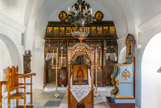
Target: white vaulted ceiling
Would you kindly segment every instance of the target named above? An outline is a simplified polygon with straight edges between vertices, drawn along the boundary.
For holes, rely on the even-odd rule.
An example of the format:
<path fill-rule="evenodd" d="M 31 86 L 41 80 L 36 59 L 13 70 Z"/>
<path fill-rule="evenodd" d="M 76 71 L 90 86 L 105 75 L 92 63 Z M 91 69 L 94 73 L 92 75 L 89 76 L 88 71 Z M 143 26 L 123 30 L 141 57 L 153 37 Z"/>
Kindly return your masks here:
<path fill-rule="evenodd" d="M 25 26 L 26 30 L 25 35 L 27 36 L 32 35 L 33 37 L 35 33 L 41 35 L 39 36 L 44 36 L 46 26 L 48 22 L 49 21 L 53 20 L 55 21 L 59 20 L 58 17 L 60 11 L 64 10 L 66 11 L 69 6 L 71 7 L 78 0 L 14 0 L 14 3 L 13 0 L 0 0 L 0 14 L 5 16 L 15 22 L 21 25 Z M 134 33 L 135 35 L 135 29 L 141 24 L 157 15 L 161 13 L 161 8 L 160 3 L 161 5 L 161 0 L 86 0 L 86 2 L 90 4 L 94 11 L 95 13 L 98 9 L 104 13 L 104 20 L 113 20 L 116 27 L 118 38 L 120 38 L 128 33 Z M 34 33 L 31 33 L 31 31 L 34 32 Z"/>

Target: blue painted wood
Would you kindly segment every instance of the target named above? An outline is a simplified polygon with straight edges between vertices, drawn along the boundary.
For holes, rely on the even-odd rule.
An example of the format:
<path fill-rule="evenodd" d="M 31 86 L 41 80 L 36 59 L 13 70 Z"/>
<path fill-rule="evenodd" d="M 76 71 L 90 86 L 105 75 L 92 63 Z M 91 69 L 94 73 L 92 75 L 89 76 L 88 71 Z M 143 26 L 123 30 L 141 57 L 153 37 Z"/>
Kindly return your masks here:
<path fill-rule="evenodd" d="M 135 94 L 134 89 L 135 91 L 134 84 L 135 84 L 134 75 L 135 71 L 134 73 L 135 59 L 134 61 L 135 57 L 134 58 L 135 54 L 135 41 L 133 35 L 129 34 L 126 39 L 126 62 L 123 64 L 114 64 L 113 67 L 114 65 L 114 70 L 115 70 L 113 75 L 112 76 L 113 82 L 114 82 L 113 84 L 115 93 L 111 94 L 111 98 L 113 99 L 115 103 L 135 103 Z"/>
<path fill-rule="evenodd" d="M 135 103 L 135 99 L 114 99 L 114 102 L 117 103 Z"/>

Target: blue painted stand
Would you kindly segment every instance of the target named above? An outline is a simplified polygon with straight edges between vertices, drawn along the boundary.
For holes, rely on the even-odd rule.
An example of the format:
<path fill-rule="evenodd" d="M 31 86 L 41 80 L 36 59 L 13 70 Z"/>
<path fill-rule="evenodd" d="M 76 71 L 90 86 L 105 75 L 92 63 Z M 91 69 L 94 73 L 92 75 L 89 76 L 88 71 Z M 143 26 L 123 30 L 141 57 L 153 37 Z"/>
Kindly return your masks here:
<path fill-rule="evenodd" d="M 126 62 L 123 64 L 113 64 L 114 70 L 112 75 L 111 75 L 113 87 L 114 87 L 112 91 L 111 92 L 111 97 L 107 97 L 108 102 L 111 108 L 130 108 L 135 108 L 135 43 L 134 36 L 130 34 L 129 33 L 126 39 Z"/>

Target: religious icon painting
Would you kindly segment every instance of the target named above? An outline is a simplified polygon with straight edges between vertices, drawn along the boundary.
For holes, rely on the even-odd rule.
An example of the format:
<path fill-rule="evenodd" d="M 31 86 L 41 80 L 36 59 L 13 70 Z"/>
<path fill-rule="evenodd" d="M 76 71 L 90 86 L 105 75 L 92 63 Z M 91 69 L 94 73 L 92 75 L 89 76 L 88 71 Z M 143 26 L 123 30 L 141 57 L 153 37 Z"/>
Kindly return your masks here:
<path fill-rule="evenodd" d="M 91 34 L 96 34 L 96 27 L 94 26 L 92 27 L 91 28 Z"/>
<path fill-rule="evenodd" d="M 59 33 L 59 27 L 54 27 L 54 35 L 58 35 Z"/>
<path fill-rule="evenodd" d="M 76 27 L 72 27 L 72 31 L 76 31 Z"/>
<path fill-rule="evenodd" d="M 53 28 L 51 27 L 47 27 L 47 33 L 48 35 L 52 34 L 53 30 Z"/>
<path fill-rule="evenodd" d="M 108 34 L 108 26 L 104 26 L 103 28 L 103 32 L 104 34 Z"/>
<path fill-rule="evenodd" d="M 85 27 L 85 31 L 90 31 L 90 27 Z"/>
<path fill-rule="evenodd" d="M 97 11 L 95 15 L 96 20 L 98 21 L 102 21 L 102 20 L 104 16 L 102 12 L 101 11 Z"/>
<path fill-rule="evenodd" d="M 60 27 L 60 32 L 59 33 L 60 35 L 64 35 L 65 33 L 65 27 Z"/>
<path fill-rule="evenodd" d="M 65 20 L 67 16 L 67 13 L 65 11 L 61 11 L 59 15 L 59 19 L 62 21 L 66 21 Z"/>
<path fill-rule="evenodd" d="M 87 85 L 88 83 L 88 66 L 86 65 L 73 65 L 73 85 Z"/>
<path fill-rule="evenodd" d="M 110 33 L 115 33 L 115 26 L 110 26 Z"/>
<path fill-rule="evenodd" d="M 66 27 L 66 35 L 71 35 L 71 27 Z"/>
<path fill-rule="evenodd" d="M 102 26 L 98 26 L 97 28 L 97 32 L 98 34 L 102 34 Z"/>

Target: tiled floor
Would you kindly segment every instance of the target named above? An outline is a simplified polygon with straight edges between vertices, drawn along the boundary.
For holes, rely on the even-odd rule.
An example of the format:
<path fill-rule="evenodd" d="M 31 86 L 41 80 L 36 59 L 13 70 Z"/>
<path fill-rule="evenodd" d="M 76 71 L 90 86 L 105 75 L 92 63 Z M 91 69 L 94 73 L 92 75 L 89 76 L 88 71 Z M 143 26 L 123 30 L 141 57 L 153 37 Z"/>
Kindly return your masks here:
<path fill-rule="evenodd" d="M 61 103 L 59 107 L 45 107 L 44 105 L 50 100 L 56 100 L 53 96 L 54 92 L 53 91 L 47 92 L 42 91 L 44 90 L 34 90 L 33 93 L 34 91 L 33 95 L 34 93 L 33 98 L 33 100 L 35 108 L 68 108 L 67 103 L 67 96 L 68 98 L 67 94 L 67 90 L 65 89 L 66 90 L 62 89 L 59 89 L 59 92 L 64 93 L 65 93 L 65 95 L 63 99 L 62 98 Z M 111 91 L 109 90 L 106 88 L 107 89 L 103 89 L 106 91 L 99 91 L 100 95 L 100 96 L 94 99 L 95 100 L 94 103 L 94 108 L 109 108 L 109 107 L 106 100 L 105 96 L 109 95 L 108 91 Z M 99 89 L 101 90 L 101 88 Z M 109 89 L 111 89 L 110 87 Z"/>

